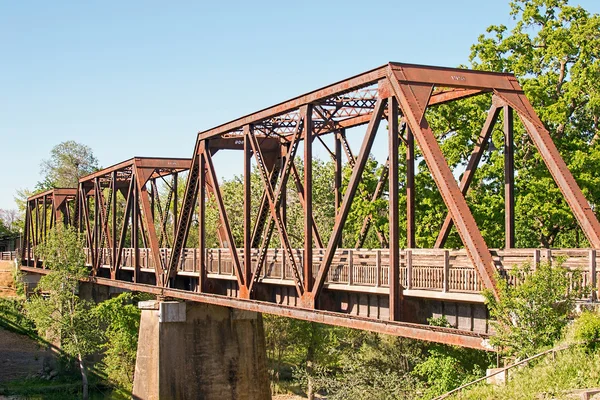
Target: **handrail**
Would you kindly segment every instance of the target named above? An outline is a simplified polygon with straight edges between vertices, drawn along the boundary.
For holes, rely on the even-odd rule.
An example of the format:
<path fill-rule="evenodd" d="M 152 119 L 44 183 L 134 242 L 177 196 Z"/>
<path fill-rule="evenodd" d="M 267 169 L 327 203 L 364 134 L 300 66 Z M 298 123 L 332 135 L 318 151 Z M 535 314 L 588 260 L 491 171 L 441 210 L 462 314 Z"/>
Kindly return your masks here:
<path fill-rule="evenodd" d="M 475 380 L 452 390 L 438 397 L 434 398 L 434 400 L 440 400 L 445 399 L 455 393 L 475 384 L 487 379 L 488 378 L 507 371 L 515 367 L 523 364 L 533 360 L 544 355 L 551 353 L 555 353 L 569 348 L 575 345 L 584 344 L 581 342 L 575 342 L 577 343 L 572 343 L 561 346 L 547 350 L 513 364 L 503 368 L 491 374 Z"/>

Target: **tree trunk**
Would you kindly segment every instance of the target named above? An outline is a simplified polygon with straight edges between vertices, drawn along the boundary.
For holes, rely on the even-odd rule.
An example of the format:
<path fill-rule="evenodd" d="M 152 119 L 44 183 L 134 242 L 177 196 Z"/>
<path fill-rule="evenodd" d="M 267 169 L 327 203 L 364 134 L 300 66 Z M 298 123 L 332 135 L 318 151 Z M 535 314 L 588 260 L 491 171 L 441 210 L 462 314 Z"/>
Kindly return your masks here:
<path fill-rule="evenodd" d="M 308 400 L 314 400 L 314 376 L 313 378 L 314 370 L 313 365 L 315 354 L 315 347 L 314 339 L 315 331 L 315 326 L 312 321 L 310 324 L 310 339 L 309 344 L 307 350 L 306 364 L 307 380 L 307 394 Z"/>
<path fill-rule="evenodd" d="M 310 367 L 311 363 L 309 361 L 307 364 L 307 377 L 308 375 L 307 384 L 307 396 L 308 400 L 314 400 L 314 385 L 312 373 L 312 368 Z"/>
<path fill-rule="evenodd" d="M 88 380 L 83 359 L 80 352 L 79 354 L 78 352 L 78 359 L 82 381 L 82 392 L 83 392 L 82 396 L 83 400 L 88 400 L 89 396 Z"/>

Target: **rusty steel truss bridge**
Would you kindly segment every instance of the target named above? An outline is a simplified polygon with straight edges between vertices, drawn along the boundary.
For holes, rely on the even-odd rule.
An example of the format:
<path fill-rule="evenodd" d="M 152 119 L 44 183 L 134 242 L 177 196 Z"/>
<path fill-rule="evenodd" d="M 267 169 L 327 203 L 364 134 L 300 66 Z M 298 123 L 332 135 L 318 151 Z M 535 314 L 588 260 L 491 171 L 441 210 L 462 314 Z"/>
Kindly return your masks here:
<path fill-rule="evenodd" d="M 486 288 L 496 295 L 495 279 L 522 262 L 537 263 L 561 258 L 566 268 L 581 270 L 582 284 L 597 286 L 598 280 L 596 249 L 600 249 L 600 224 L 513 74 L 391 63 L 199 133 L 191 159 L 149 158 L 137 157 L 81 178 L 78 188 L 49 190 L 28 199 L 21 269 L 31 273 L 49 273 L 35 250 L 52 226 L 62 223 L 76 227 L 84 235 L 91 282 L 171 297 L 426 340 L 484 349 L 489 332 L 488 315 L 481 291 Z M 515 249 L 513 115 L 518 116 L 590 243 L 592 249 Z M 505 171 L 505 248 L 489 249 L 464 197 L 502 112 L 503 120 Z M 487 93 L 492 103 L 459 183 L 456 179 L 425 116 L 427 108 Z M 448 210 L 433 249 L 415 247 L 415 143 L 420 150 Z M 313 214 L 313 145 L 319 140 L 335 160 L 335 223 L 326 243 Z M 235 150 L 243 164 L 243 241 L 236 243 L 213 161 L 216 152 Z M 356 196 L 373 201 L 383 196 L 389 201 L 389 231 L 384 232 L 365 219 L 356 248 L 341 248 L 342 231 Z M 358 187 L 380 125 L 386 124 L 388 156 L 374 193 L 366 193 Z M 288 184 L 296 188 L 303 212 L 303 248 L 292 247 L 286 214 Z M 354 155 L 346 139 L 347 129 L 363 126 L 361 149 Z M 260 173 L 260 204 L 252 204 L 251 166 L 255 165 Z M 443 247 L 453 225 L 465 246 L 454 251 Z M 366 249 L 361 247 L 369 229 L 374 229 L 382 248 Z M 428 327 L 427 318 L 444 315 L 456 328 Z M 208 226 L 206 212 L 208 200 L 217 204 L 219 223 Z M 216 230 L 220 248 L 207 248 L 206 230 Z M 342 191 L 343 157 L 352 170 L 346 189 Z M 186 247 L 190 232 L 198 224 L 198 247 Z M 399 187 L 406 188 L 406 210 L 399 210 Z M 407 247 L 399 247 L 399 229 L 406 229 Z M 184 192 L 177 189 L 179 174 L 188 175 Z M 399 182 L 399 162 L 406 167 L 406 182 Z M 329 149 L 322 138 L 331 134 L 334 149 Z M 406 160 L 399 160 L 399 146 L 405 146 Z M 303 162 L 303 175 L 294 163 L 299 157 Z M 399 225 L 401 211 L 406 213 L 406 224 Z M 279 247 L 271 246 L 275 235 Z"/>

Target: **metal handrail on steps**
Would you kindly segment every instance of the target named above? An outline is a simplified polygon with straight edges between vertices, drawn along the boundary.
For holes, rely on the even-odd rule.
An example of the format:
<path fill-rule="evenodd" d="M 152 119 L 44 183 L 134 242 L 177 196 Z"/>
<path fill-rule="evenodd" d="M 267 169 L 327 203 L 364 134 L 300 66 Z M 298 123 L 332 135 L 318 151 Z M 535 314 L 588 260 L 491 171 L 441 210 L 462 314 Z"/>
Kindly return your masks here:
<path fill-rule="evenodd" d="M 503 368 L 491 374 L 475 380 L 452 390 L 438 397 L 434 398 L 434 400 L 440 400 L 445 399 L 454 394 L 468 387 L 478 383 L 488 378 L 499 374 L 507 371 L 517 366 L 524 364 L 537 358 L 546 355 L 550 353 L 554 353 L 573 347 L 573 346 L 583 344 L 583 342 L 577 342 L 553 348 L 540 353 Z"/>

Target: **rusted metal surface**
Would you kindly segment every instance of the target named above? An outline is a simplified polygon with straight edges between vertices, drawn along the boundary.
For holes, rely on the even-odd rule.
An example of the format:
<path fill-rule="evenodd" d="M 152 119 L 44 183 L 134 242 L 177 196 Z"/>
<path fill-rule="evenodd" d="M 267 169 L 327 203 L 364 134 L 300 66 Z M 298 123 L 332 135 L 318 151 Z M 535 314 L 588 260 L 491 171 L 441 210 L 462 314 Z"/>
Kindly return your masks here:
<path fill-rule="evenodd" d="M 48 230 L 54 227 L 58 223 L 66 224 L 75 226 L 78 222 L 79 206 L 76 188 L 55 188 L 35 195 L 28 198 L 25 211 L 25 228 L 23 232 L 23 243 L 21 250 L 21 257 L 30 252 L 46 237 Z M 40 213 L 43 215 L 40 222 Z"/>
<path fill-rule="evenodd" d="M 28 199 L 23 255 L 27 266 L 42 266 L 33 251 L 57 220 L 75 226 L 85 235 L 92 278 L 107 284 L 197 301 L 203 301 L 352 327 L 475 347 L 477 339 L 465 339 L 465 334 L 406 324 L 411 312 L 406 310 L 403 295 L 450 300 L 460 288 L 463 302 L 475 302 L 482 287 L 495 291 L 494 275 L 503 258 L 486 245 L 465 197 L 502 109 L 504 117 L 505 191 L 505 251 L 514 247 L 514 165 L 513 112 L 520 118 L 594 249 L 600 247 L 600 224 L 513 75 L 469 70 L 394 63 L 388 64 L 199 133 L 191 159 L 133 158 L 82 178 L 78 188 L 63 193 L 59 188 Z M 492 94 L 492 105 L 459 184 L 454 176 L 427 121 L 427 108 L 483 94 Z M 461 250 L 418 249 L 415 240 L 415 140 L 449 211 L 434 247 L 442 247 L 454 224 L 465 247 Z M 390 204 L 388 233 L 375 226 L 381 249 L 342 249 L 342 234 L 355 196 L 369 202 L 385 196 L 386 180 Z M 223 150 L 237 151 L 243 161 L 243 232 L 241 240 L 236 241 L 220 188 L 214 154 Z M 314 216 L 312 162 L 316 146 L 322 146 L 336 163 L 333 178 L 335 218 L 331 235 L 319 228 L 321 222 Z M 388 303 L 389 314 L 375 320 L 364 320 L 342 313 L 330 313 L 335 291 L 383 296 Z M 374 193 L 365 193 L 359 184 L 381 121 L 388 127 L 388 159 Z M 302 212 L 301 249 L 292 248 L 287 217 L 287 187 L 291 175 Z M 406 163 L 406 225 L 399 226 L 399 163 Z M 360 152 L 354 155 L 345 137 L 357 127 L 366 125 Z M 207 196 L 214 197 L 220 221 L 217 227 L 206 224 Z M 198 248 L 192 250 L 186 246 L 196 210 L 199 230 Z M 253 193 L 250 178 L 253 159 L 260 175 L 260 193 Z M 221 249 L 206 248 L 206 233 L 215 228 Z M 356 245 L 361 248 L 371 223 L 371 216 L 365 220 Z M 187 172 L 184 197 L 178 198 L 177 177 Z M 345 190 L 343 184 L 344 155 L 352 172 Z M 406 250 L 400 250 L 400 231 L 406 229 Z M 406 159 L 398 160 L 398 146 L 406 145 Z M 272 237 L 275 230 L 282 249 L 273 249 Z M 274 287 L 286 295 L 277 299 L 268 291 Z M 597 283 L 595 255 L 590 280 Z M 296 303 L 295 307 L 279 304 L 283 297 Z M 327 144 L 326 135 L 334 135 L 333 148 Z M 295 164 L 300 146 L 302 167 Z M 166 195 L 158 187 L 159 183 L 170 189 Z M 540 253 L 534 253 L 534 262 L 540 261 Z M 190 288 L 186 292 L 174 288 L 181 286 Z"/>
<path fill-rule="evenodd" d="M 189 301 L 193 301 L 257 312 L 270 314 L 326 324 L 366 330 L 392 335 L 448 344 L 489 351 L 490 347 L 486 342 L 488 336 L 467 331 L 394 321 L 383 321 L 346 315 L 320 310 L 313 310 L 287 306 L 280 304 L 273 304 L 247 299 L 240 299 L 204 293 L 200 293 L 151 285 L 139 284 L 96 277 L 88 280 L 98 284 L 154 294 L 163 298 L 175 298 Z M 47 273 L 50 271 L 27 267 L 21 267 L 22 271 L 36 273 Z"/>

